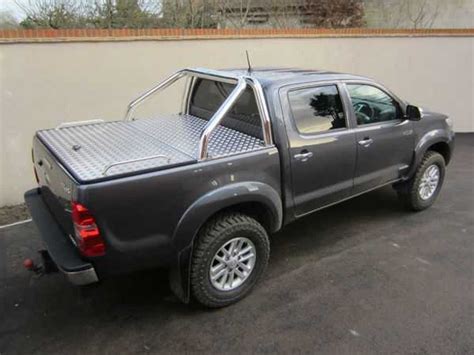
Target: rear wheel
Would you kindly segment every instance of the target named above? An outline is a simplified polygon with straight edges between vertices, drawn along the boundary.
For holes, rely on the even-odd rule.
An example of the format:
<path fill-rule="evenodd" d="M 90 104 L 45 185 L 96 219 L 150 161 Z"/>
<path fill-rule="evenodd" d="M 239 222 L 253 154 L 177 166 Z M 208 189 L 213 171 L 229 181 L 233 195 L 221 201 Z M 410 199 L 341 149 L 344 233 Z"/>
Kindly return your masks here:
<path fill-rule="evenodd" d="M 249 293 L 264 271 L 268 262 L 270 247 L 268 236 L 265 230 L 254 218 L 238 213 L 231 213 L 218 216 L 206 224 L 199 234 L 192 258 L 191 285 L 194 298 L 203 305 L 216 308 L 225 306 L 236 302 L 244 297 Z"/>
<path fill-rule="evenodd" d="M 442 155 L 433 151 L 428 151 L 423 158 L 414 176 L 402 185 L 397 188 L 399 197 L 407 207 L 415 211 L 421 211 L 431 206 L 435 201 L 439 193 L 443 183 L 445 174 L 445 161 Z"/>

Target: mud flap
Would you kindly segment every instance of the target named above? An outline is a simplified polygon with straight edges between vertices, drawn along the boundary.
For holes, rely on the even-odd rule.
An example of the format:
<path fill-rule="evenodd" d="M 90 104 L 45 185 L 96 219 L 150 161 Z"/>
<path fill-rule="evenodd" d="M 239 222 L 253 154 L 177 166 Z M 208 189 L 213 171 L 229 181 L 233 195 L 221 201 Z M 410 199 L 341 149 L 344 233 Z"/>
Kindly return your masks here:
<path fill-rule="evenodd" d="M 173 292 L 181 301 L 185 303 L 189 303 L 191 294 L 190 289 L 191 255 L 192 257 L 192 244 L 180 252 L 177 259 L 172 266 L 169 271 L 169 277 L 170 287 Z"/>

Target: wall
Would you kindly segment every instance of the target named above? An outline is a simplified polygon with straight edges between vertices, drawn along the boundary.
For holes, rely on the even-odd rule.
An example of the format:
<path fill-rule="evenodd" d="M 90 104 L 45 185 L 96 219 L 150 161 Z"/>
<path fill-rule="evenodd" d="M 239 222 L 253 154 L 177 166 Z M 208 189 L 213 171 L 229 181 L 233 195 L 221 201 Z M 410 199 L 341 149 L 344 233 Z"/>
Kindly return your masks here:
<path fill-rule="evenodd" d="M 339 37 L 243 38 L 229 38 L 193 40 L 102 41 L 92 42 L 85 41 L 69 42 L 64 41 L 24 43 L 11 39 L 0 45 L 0 113 L 0 205 L 21 203 L 24 190 L 35 186 L 30 157 L 31 139 L 37 129 L 55 127 L 61 122 L 99 118 L 110 120 L 121 119 L 127 103 L 141 92 L 175 70 L 187 66 L 218 68 L 246 66 L 245 50 L 249 50 L 253 66 L 281 66 L 330 69 L 370 76 L 385 84 L 401 97 L 413 103 L 446 113 L 453 117 L 457 132 L 474 132 L 473 36 L 456 37 L 438 36 L 408 37 L 404 36 L 354 37 Z"/>

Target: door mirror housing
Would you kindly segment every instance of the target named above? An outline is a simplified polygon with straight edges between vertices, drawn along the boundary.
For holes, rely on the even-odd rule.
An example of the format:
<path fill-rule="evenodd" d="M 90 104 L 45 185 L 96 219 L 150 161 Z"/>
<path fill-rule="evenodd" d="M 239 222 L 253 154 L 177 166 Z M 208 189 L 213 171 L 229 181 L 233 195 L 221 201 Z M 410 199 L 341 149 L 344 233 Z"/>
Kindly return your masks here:
<path fill-rule="evenodd" d="M 415 106 L 411 105 L 407 105 L 406 109 L 406 113 L 405 117 L 409 120 L 415 121 L 419 121 L 421 118 L 421 112 L 419 108 Z"/>

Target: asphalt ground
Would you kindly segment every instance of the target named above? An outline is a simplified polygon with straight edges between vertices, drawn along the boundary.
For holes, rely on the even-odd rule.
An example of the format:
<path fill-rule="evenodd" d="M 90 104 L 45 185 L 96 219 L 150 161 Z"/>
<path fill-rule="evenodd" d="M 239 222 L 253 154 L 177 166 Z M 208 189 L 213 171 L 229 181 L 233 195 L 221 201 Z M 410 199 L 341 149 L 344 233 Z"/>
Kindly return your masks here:
<path fill-rule="evenodd" d="M 339 354 L 353 353 L 368 354 L 392 353 L 409 354 L 474 354 L 474 134 L 459 134 L 454 158 L 448 169 L 445 185 L 436 204 L 428 210 L 418 213 L 407 212 L 400 204 L 394 192 L 389 186 L 316 213 L 290 225 L 273 237 L 271 261 L 263 279 L 250 296 L 237 304 L 221 310 L 206 310 L 194 305 L 185 305 L 178 302 L 169 290 L 165 272 L 156 271 L 136 274 L 104 282 L 94 287 L 83 289 L 71 286 L 60 273 L 37 278 L 22 268 L 22 259 L 34 255 L 41 244 L 37 231 L 32 222 L 0 229 L 0 354 L 78 354 L 173 353 L 194 352 L 217 353 L 293 352 Z"/>

